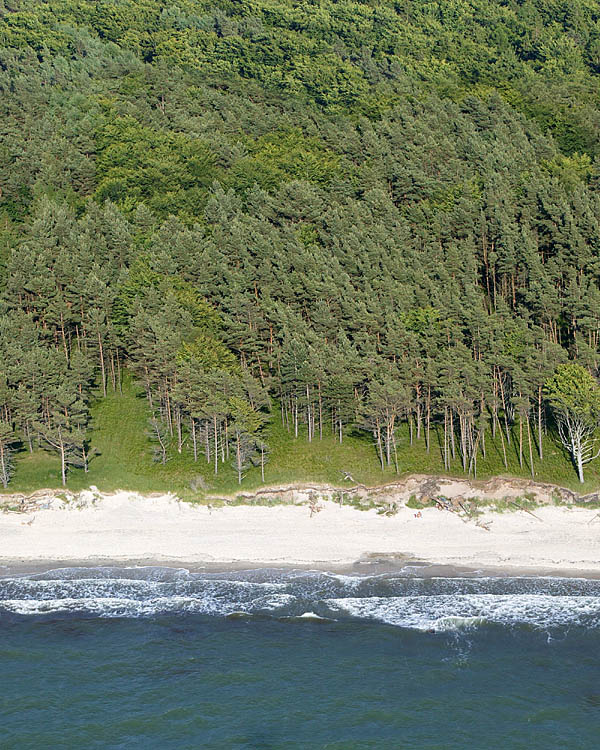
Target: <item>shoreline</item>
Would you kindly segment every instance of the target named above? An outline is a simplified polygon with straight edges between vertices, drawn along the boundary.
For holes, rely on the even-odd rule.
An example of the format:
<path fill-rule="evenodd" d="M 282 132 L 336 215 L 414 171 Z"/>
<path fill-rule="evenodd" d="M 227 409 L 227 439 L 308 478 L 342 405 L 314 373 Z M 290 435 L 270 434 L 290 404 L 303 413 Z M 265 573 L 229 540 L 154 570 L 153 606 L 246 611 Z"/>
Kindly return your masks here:
<path fill-rule="evenodd" d="M 226 563 L 202 562 L 189 562 L 179 559 L 163 559 L 97 558 L 91 557 L 79 560 L 71 559 L 30 559 L 10 560 L 0 557 L 0 580 L 43 574 L 52 571 L 76 569 L 111 569 L 120 570 L 181 569 L 193 574 L 215 575 L 258 570 L 266 570 L 314 572 L 353 577 L 386 576 L 395 574 L 410 578 L 549 578 L 600 580 L 600 570 L 588 569 L 563 569 L 542 567 L 504 566 L 500 567 L 482 566 L 465 566 L 421 560 L 408 560 L 404 561 L 382 558 L 358 560 L 351 564 L 321 563 L 310 564 L 278 563 L 240 560 Z"/>
<path fill-rule="evenodd" d="M 477 520 L 429 507 L 418 511 L 405 505 L 406 498 L 397 497 L 393 515 L 385 515 L 373 508 L 366 510 L 328 500 L 307 500 L 303 489 L 295 504 L 207 506 L 180 502 L 174 495 L 144 496 L 126 491 L 108 495 L 90 491 L 82 492 L 75 504 L 54 498 L 29 513 L 0 513 L 0 577 L 8 570 L 39 570 L 51 567 L 156 565 L 210 571 L 262 567 L 307 568 L 352 574 L 374 574 L 414 566 L 422 575 L 437 570 L 457 570 L 469 575 L 543 575 L 600 578 L 600 518 L 597 509 L 568 506 L 542 505 L 535 508 L 535 514 L 518 510 L 502 513 L 486 510 Z M 464 497 L 464 483 L 445 481 L 445 495 Z"/>

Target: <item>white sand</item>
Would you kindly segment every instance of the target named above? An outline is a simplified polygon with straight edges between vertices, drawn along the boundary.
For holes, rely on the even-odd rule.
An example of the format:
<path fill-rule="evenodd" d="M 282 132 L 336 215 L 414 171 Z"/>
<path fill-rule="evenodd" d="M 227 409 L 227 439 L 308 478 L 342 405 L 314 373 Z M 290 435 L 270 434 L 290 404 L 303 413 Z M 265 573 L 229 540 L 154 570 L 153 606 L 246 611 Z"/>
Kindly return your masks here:
<path fill-rule="evenodd" d="M 449 512 L 426 508 L 418 519 L 413 510 L 402 507 L 396 516 L 388 517 L 327 502 L 321 503 L 322 510 L 311 517 L 309 506 L 237 506 L 214 509 L 177 502 L 173 497 L 146 498 L 123 492 L 99 500 L 95 506 L 78 509 L 58 508 L 36 511 L 35 515 L 0 514 L 0 561 L 4 563 L 43 561 L 97 561 L 103 558 L 115 561 L 135 560 L 228 563 L 243 561 L 252 563 L 334 565 L 349 564 L 368 554 L 399 555 L 445 564 L 481 567 L 600 572 L 600 521 L 594 510 L 548 506 L 534 511 L 541 521 L 524 512 L 490 513 L 483 519 L 491 523 L 489 532 Z"/>

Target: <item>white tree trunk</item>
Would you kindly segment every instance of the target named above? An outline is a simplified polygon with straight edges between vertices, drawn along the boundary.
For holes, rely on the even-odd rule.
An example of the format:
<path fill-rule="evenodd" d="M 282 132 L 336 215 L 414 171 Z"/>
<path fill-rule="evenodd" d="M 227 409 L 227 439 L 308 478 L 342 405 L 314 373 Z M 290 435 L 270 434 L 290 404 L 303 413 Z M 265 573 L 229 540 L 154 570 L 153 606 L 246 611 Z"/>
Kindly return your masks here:
<path fill-rule="evenodd" d="M 66 486 L 66 464 L 65 449 L 64 445 L 60 445 L 61 463 L 62 486 Z"/>

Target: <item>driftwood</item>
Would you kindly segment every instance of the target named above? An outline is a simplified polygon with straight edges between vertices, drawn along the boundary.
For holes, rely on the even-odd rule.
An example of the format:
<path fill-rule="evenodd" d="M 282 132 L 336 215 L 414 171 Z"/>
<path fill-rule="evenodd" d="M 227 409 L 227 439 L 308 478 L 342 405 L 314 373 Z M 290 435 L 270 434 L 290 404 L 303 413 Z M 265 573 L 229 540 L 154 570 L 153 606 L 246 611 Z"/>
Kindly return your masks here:
<path fill-rule="evenodd" d="M 518 509 L 529 514 L 537 520 L 543 523 L 543 519 L 536 515 L 531 511 L 529 509 L 525 508 L 515 501 L 509 501 L 509 503 Z"/>
<path fill-rule="evenodd" d="M 7 513 L 28 514 L 40 510 L 50 508 L 56 498 L 55 495 L 48 491 L 39 491 L 30 495 L 18 494 L 0 497 L 0 510 Z"/>
<path fill-rule="evenodd" d="M 89 503 L 94 504 L 100 496 L 95 487 L 93 490 L 85 490 L 80 493 L 76 493 L 63 489 L 50 489 L 40 490 L 30 494 L 16 493 L 8 495 L 0 495 L 0 512 L 22 514 L 29 514 L 52 508 L 55 502 L 64 503 L 72 503 L 72 507 L 80 509 L 86 507 Z"/>

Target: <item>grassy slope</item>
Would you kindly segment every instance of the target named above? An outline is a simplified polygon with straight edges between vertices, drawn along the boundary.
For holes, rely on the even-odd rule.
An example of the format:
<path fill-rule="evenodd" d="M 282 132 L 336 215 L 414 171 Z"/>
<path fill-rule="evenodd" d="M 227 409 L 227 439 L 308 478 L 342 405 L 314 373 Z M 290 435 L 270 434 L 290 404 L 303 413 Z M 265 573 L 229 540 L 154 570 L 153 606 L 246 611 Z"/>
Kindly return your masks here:
<path fill-rule="evenodd" d="M 220 466 L 221 474 L 216 478 L 202 456 L 195 465 L 187 445 L 180 456 L 173 450 L 173 457 L 165 467 L 151 462 L 152 445 L 147 436 L 147 404 L 140 390 L 128 381 L 122 395 L 112 394 L 96 402 L 92 409 L 94 428 L 92 446 L 99 454 L 91 460 L 89 474 L 77 469 L 70 473 L 68 487 L 76 491 L 94 484 L 105 491 L 121 488 L 146 492 L 171 490 L 191 498 L 190 480 L 200 474 L 207 482 L 211 493 L 230 493 L 238 489 L 236 476 L 228 462 Z M 382 473 L 371 439 L 365 434 L 350 433 L 340 446 L 330 434 L 309 444 L 303 434 L 296 441 L 283 426 L 275 410 L 267 439 L 272 451 L 265 472 L 266 484 L 311 481 L 341 483 L 343 470 L 351 471 L 356 480 L 371 485 L 393 480 L 396 476 L 392 468 Z M 586 467 L 586 485 L 580 486 L 567 456 L 549 435 L 544 446 L 546 458 L 543 464 L 535 461 L 536 480 L 552 482 L 588 492 L 600 486 L 600 460 Z M 16 459 L 16 472 L 8 491 L 32 491 L 41 487 L 60 487 L 59 458 L 42 450 L 30 455 L 22 452 Z M 423 440 L 410 446 L 407 427 L 399 436 L 399 457 L 401 472 L 443 474 L 439 436 L 434 432 L 430 454 L 426 453 Z M 478 460 L 478 479 L 497 475 L 530 476 L 528 466 L 519 467 L 515 440 L 508 449 L 509 469 L 503 467 L 500 441 L 494 443 L 488 435 L 487 458 Z M 249 471 L 241 487 L 248 489 L 260 486 L 260 469 L 254 468 Z M 453 464 L 453 475 L 462 476 L 459 458 Z"/>

